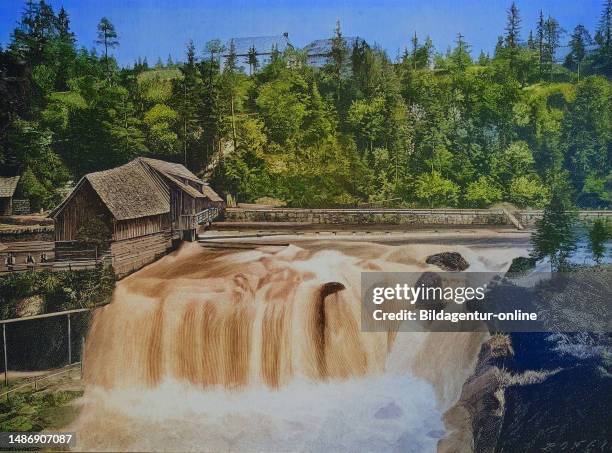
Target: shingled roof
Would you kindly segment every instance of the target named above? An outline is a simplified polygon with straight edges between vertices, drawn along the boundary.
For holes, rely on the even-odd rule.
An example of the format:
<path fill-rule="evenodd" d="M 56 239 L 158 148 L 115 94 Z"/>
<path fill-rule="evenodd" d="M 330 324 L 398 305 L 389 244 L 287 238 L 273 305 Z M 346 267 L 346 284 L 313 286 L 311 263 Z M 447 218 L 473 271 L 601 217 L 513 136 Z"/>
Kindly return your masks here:
<path fill-rule="evenodd" d="M 228 55 L 231 44 L 233 40 L 236 56 L 244 56 L 248 55 L 250 49 L 254 47 L 258 55 L 271 53 L 274 46 L 281 53 L 285 51 L 288 47 L 292 47 L 290 43 L 287 35 L 283 34 L 283 35 L 273 36 L 247 37 L 232 38 L 226 43 L 224 56 Z"/>
<path fill-rule="evenodd" d="M 317 67 L 322 67 L 329 63 L 331 56 L 333 44 L 333 39 L 320 39 L 311 42 L 302 49 L 306 52 L 308 63 L 309 65 Z M 362 39 L 358 37 L 344 37 L 346 47 L 350 54 L 358 41 L 362 41 Z"/>
<path fill-rule="evenodd" d="M 169 197 L 154 180 L 152 175 L 136 160 L 116 168 L 88 174 L 83 178 L 88 181 L 114 217 L 118 220 L 124 220 L 161 214 L 169 212 L 170 208 Z"/>
<path fill-rule="evenodd" d="M 149 158 L 139 157 L 124 165 L 112 169 L 86 174 L 72 192 L 50 215 L 54 217 L 61 209 L 82 184 L 89 183 L 116 220 L 126 220 L 162 214 L 170 212 L 170 196 L 167 188 L 157 175 L 163 176 L 189 195 L 195 198 L 208 198 L 212 201 L 223 201 L 220 197 L 208 186 L 194 174 L 182 165 Z M 181 178 L 193 181 L 203 186 L 203 193 L 183 182 Z"/>
<path fill-rule="evenodd" d="M 206 184 L 204 184 L 203 189 L 203 194 L 211 200 L 211 201 L 216 202 L 223 202 L 223 200 L 211 187 Z"/>
<path fill-rule="evenodd" d="M 156 159 L 140 157 L 135 159 L 135 160 L 146 164 L 158 171 L 172 176 L 182 177 L 199 183 L 203 183 L 198 177 L 181 164 L 168 162 Z"/>
<path fill-rule="evenodd" d="M 194 198 L 205 198 L 205 195 L 194 188 L 182 182 L 169 174 L 164 175 L 171 181 L 179 188 L 189 195 Z"/>
<path fill-rule="evenodd" d="M 0 177 L 0 198 L 5 198 L 13 196 L 18 182 L 20 178 L 18 175 L 13 177 Z"/>

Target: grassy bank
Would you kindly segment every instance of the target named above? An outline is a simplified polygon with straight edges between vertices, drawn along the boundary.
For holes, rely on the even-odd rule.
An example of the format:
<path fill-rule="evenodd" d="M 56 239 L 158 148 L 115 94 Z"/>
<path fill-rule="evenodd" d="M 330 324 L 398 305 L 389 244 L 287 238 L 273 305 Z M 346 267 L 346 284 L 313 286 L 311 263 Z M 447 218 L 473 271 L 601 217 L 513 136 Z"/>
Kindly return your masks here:
<path fill-rule="evenodd" d="M 70 402 L 83 395 L 81 390 L 60 390 L 51 392 L 39 391 L 32 391 L 12 394 L 9 400 L 4 399 L 0 404 L 0 431 L 6 432 L 17 431 L 33 431 L 37 432 L 46 429 L 60 429 L 73 421 L 77 414 L 77 410 Z"/>

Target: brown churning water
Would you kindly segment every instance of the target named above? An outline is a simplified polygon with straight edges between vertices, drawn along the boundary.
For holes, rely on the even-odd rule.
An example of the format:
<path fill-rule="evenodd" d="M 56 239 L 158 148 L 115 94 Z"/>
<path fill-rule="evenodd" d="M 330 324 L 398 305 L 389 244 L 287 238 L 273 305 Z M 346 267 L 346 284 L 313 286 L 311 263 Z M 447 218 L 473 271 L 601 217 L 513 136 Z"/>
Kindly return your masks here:
<path fill-rule="evenodd" d="M 350 242 L 319 243 L 310 246 L 266 247 L 250 251 L 207 251 L 196 245 L 190 245 L 118 283 L 112 303 L 96 312 L 87 341 L 84 360 L 86 388 L 82 411 L 73 428 L 82 433 L 87 449 L 154 449 L 201 450 L 203 441 L 211 450 L 262 449 L 317 450 L 327 448 L 349 448 L 353 441 L 363 442 L 357 435 L 340 442 L 328 422 L 330 410 L 360 412 L 370 403 L 373 412 L 354 422 L 368 427 L 375 420 L 387 420 L 376 432 L 386 432 L 384 442 L 400 442 L 407 423 L 420 430 L 425 420 L 436 435 L 414 436 L 427 450 L 442 434 L 441 413 L 457 399 L 461 386 L 473 368 L 484 333 L 432 333 L 360 332 L 360 273 L 366 271 L 398 271 L 415 272 L 436 269 L 424 263 L 427 255 L 447 250 L 459 251 L 471 265 L 471 270 L 498 271 L 507 268 L 516 251 L 486 252 L 455 246 L 413 245 L 395 246 Z M 268 420 L 263 438 L 253 423 L 239 439 L 229 440 L 227 432 L 218 428 L 220 414 L 238 421 L 252 409 L 263 422 Z M 185 433 L 182 442 L 168 444 L 135 434 L 134 427 L 162 430 L 178 418 Z M 101 417 L 123 423 L 111 444 L 94 424 Z M 302 430 L 303 417 L 287 426 L 287 419 L 298 416 L 304 409 L 312 423 Z M 407 414 L 422 402 L 420 421 Z M 257 410 L 244 407 L 245 401 L 258 401 Z M 407 385 L 401 397 L 396 395 L 399 386 Z M 305 409 L 316 402 L 316 409 Z"/>

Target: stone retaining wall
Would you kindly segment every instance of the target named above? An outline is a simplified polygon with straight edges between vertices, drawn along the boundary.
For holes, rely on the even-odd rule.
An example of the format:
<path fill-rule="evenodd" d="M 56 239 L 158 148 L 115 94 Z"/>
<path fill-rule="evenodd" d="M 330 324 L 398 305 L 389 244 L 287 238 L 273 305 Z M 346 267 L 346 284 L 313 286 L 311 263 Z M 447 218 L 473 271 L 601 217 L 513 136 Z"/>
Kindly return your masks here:
<path fill-rule="evenodd" d="M 225 220 L 229 222 L 288 222 L 318 224 L 346 224 L 350 225 L 373 224 L 416 225 L 471 225 L 476 226 L 499 225 L 511 225 L 504 211 L 500 209 L 483 210 L 473 209 L 439 209 L 427 210 L 405 209 L 287 209 L 283 208 L 269 209 L 256 209 L 228 208 L 225 212 Z"/>
<path fill-rule="evenodd" d="M 541 218 L 543 214 L 543 210 L 521 210 L 513 213 L 520 223 L 524 226 L 534 226 L 537 220 Z M 612 211 L 600 210 L 583 210 L 578 212 L 579 217 L 580 219 L 588 222 L 600 217 L 609 218 L 612 222 Z"/>
<path fill-rule="evenodd" d="M 46 226 L 28 227 L 30 226 L 21 227 L 15 226 L 15 228 L 0 228 L 0 243 L 34 241 L 54 241 L 54 230 L 53 226 Z"/>
<path fill-rule="evenodd" d="M 516 226 L 503 209 L 351 209 L 302 209 L 280 208 L 227 208 L 225 212 L 225 221 L 230 222 L 284 222 L 318 224 L 343 224 L 350 225 L 373 224 L 406 225 L 426 225 L 503 226 Z M 537 219 L 542 217 L 542 210 L 519 210 L 512 213 L 521 225 L 527 227 L 533 227 Z M 609 217 L 612 221 L 612 211 L 596 211 L 579 211 L 579 217 L 583 220 L 589 221 L 599 217 Z"/>

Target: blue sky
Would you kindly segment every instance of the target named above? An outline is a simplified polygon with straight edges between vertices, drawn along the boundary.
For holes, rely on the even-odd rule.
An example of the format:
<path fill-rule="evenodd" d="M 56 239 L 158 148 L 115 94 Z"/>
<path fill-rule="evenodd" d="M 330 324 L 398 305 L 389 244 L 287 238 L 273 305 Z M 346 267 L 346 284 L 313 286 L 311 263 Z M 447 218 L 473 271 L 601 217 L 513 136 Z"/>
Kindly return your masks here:
<path fill-rule="evenodd" d="M 114 23 L 119 34 L 121 45 L 114 53 L 120 64 L 131 64 L 138 56 L 147 57 L 149 63 L 154 63 L 160 55 L 164 61 L 170 53 L 176 60 L 183 57 L 186 42 L 192 38 L 200 52 L 207 40 L 214 38 L 225 40 L 231 37 L 281 34 L 288 31 L 292 44 L 301 47 L 312 40 L 331 36 L 336 20 L 340 20 L 345 36 L 358 35 L 385 48 L 392 57 L 407 44 L 415 30 L 420 37 L 430 34 L 438 51 L 443 51 L 454 41 L 457 32 L 461 32 L 472 46 L 473 53 L 477 55 L 481 49 L 490 52 L 494 47 L 497 37 L 504 30 L 506 10 L 512 0 L 368 0 L 299 0 L 289 1 L 267 0 L 47 0 L 57 10 L 62 4 L 69 13 L 79 44 L 89 48 L 94 45 L 97 23 L 102 16 L 106 16 Z M 534 28 L 540 9 L 554 16 L 566 30 L 571 31 L 579 22 L 594 33 L 604 0 L 518 0 L 517 4 L 523 20 L 523 34 L 525 39 L 530 28 Z M 0 0 L 0 43 L 6 44 L 23 8 L 24 0 Z"/>

